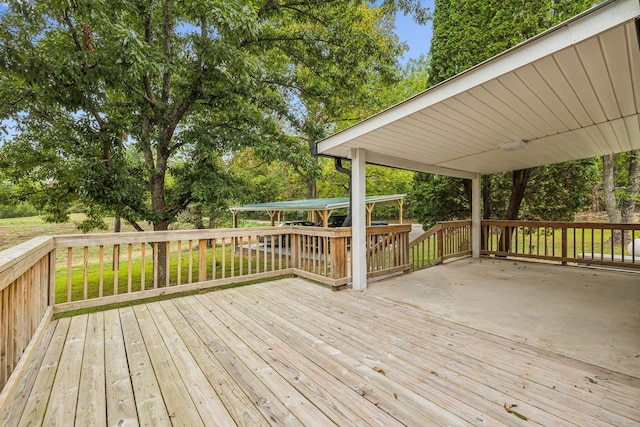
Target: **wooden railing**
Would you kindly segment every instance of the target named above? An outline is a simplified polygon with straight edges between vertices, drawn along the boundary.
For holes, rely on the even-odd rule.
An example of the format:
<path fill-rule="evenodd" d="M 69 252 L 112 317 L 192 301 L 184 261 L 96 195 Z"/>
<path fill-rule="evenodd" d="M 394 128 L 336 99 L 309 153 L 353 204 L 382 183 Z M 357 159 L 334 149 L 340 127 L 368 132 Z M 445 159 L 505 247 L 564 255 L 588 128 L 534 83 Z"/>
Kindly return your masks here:
<path fill-rule="evenodd" d="M 640 224 L 577 223 L 559 222 L 511 221 L 482 220 L 482 255 L 506 256 L 559 262 L 564 264 L 573 263 L 612 266 L 627 268 L 640 268 L 640 252 L 637 245 L 631 245 L 631 252 L 627 251 L 629 244 L 640 238 Z"/>
<path fill-rule="evenodd" d="M 399 226 L 380 226 L 368 227 L 366 235 L 367 253 L 367 278 L 373 278 L 390 274 L 407 271 L 411 270 L 411 265 L 409 261 L 409 233 L 411 230 L 411 225 L 401 225 Z"/>
<path fill-rule="evenodd" d="M 29 345 L 37 347 L 45 329 L 44 325 L 50 321 L 52 317 L 49 298 L 52 281 L 55 251 L 53 237 L 41 237 L 0 252 L 0 390 L 4 387 L 19 362 L 27 366 L 30 360 L 22 357 L 26 352 Z"/>
<path fill-rule="evenodd" d="M 225 229 L 59 236 L 53 237 L 57 254 L 55 265 L 56 281 L 54 296 L 55 312 L 67 311 L 204 288 L 220 286 L 290 274 L 306 277 L 334 287 L 341 287 L 351 282 L 350 228 L 327 229 L 312 227 L 263 227 L 243 229 Z M 407 248 L 410 226 L 368 227 L 369 247 L 372 251 L 368 259 L 368 271 L 371 277 L 408 269 Z"/>
<path fill-rule="evenodd" d="M 457 221 L 439 222 L 421 235 L 409 242 L 409 259 L 412 265 L 412 271 L 423 269 L 443 262 L 448 259 L 471 255 L 471 220 Z"/>
<path fill-rule="evenodd" d="M 55 313 L 125 302 L 176 293 L 187 292 L 291 274 L 302 276 L 339 288 L 351 282 L 351 228 L 328 229 L 309 227 L 265 227 L 244 229 L 225 229 L 57 236 L 37 238 L 0 253 L 0 388 L 18 386 L 7 381 L 19 364 L 28 365 L 33 351 L 27 351 L 28 347 L 36 348 L 44 335 L 45 326 Z M 367 234 L 369 277 L 406 270 L 408 266 L 407 253 L 409 226 L 368 227 Z"/>

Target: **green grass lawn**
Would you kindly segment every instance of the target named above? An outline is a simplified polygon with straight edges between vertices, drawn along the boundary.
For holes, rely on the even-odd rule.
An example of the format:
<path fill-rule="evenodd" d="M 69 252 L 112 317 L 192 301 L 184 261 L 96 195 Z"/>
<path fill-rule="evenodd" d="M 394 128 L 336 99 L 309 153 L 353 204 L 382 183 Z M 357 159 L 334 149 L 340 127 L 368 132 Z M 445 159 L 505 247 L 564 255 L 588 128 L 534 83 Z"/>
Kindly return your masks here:
<path fill-rule="evenodd" d="M 626 247 L 629 241 L 626 237 L 624 245 L 619 243 L 612 246 L 610 240 L 613 231 L 598 229 L 586 230 L 569 228 L 567 232 L 567 255 L 570 257 L 580 257 L 582 253 L 603 254 L 611 254 L 620 255 L 624 252 L 627 256 Z M 520 228 L 513 236 L 511 248 L 512 252 L 524 254 L 535 254 L 562 257 L 562 230 L 558 228 L 554 229 L 535 229 L 530 231 Z M 497 248 L 498 236 L 494 234 L 493 239 L 493 249 Z M 640 237 L 637 231 L 635 237 Z"/>
<path fill-rule="evenodd" d="M 105 246 L 102 265 L 102 296 L 108 296 L 142 290 L 142 277 L 143 267 L 141 251 L 141 244 L 132 245 L 132 255 L 129 262 L 128 245 L 121 245 L 117 266 L 117 281 L 112 246 Z M 214 252 L 212 248 L 206 248 L 206 280 L 210 280 L 241 276 L 253 273 L 277 270 L 286 266 L 285 255 L 280 263 L 280 257 L 276 255 L 273 263 L 269 252 L 265 261 L 264 252 L 259 252 L 259 258 L 253 253 L 250 261 L 246 251 L 241 258 L 238 253 L 233 254 L 230 243 L 223 247 L 219 245 L 215 248 L 215 275 L 214 271 Z M 176 242 L 172 242 L 169 260 L 169 286 L 199 282 L 199 256 L 197 244 L 189 254 L 187 241 L 183 243 L 182 250 L 179 256 Z M 84 300 L 85 288 L 84 257 L 84 248 L 74 248 L 72 255 L 70 301 Z M 100 296 L 100 262 L 99 249 L 91 246 L 87 252 L 87 297 L 91 299 Z M 68 273 L 68 256 L 66 251 L 60 250 L 57 257 L 56 272 L 56 302 L 61 303 L 69 300 Z M 145 247 L 144 268 L 144 289 L 154 288 L 153 249 L 148 243 Z M 164 284 L 158 283 L 159 288 Z"/>

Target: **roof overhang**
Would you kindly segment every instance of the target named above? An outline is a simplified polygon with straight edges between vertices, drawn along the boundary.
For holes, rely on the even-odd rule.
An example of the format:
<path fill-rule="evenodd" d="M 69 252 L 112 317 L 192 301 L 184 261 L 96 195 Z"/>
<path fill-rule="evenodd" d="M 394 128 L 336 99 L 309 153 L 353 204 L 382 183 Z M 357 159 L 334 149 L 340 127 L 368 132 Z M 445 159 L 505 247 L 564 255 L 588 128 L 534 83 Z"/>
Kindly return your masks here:
<path fill-rule="evenodd" d="M 640 23 L 640 0 L 609 0 L 450 79 L 317 143 L 318 154 L 351 159 L 352 149 L 365 149 L 367 162 L 400 168 L 465 178 L 627 151 L 640 148 Z"/>

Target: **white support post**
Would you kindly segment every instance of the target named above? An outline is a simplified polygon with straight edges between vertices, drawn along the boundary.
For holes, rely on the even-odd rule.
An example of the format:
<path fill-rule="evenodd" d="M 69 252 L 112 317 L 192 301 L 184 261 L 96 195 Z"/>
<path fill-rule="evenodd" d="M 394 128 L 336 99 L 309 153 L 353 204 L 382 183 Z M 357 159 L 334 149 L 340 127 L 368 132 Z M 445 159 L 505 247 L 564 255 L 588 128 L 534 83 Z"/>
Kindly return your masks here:
<path fill-rule="evenodd" d="M 482 196 L 481 185 L 481 181 L 482 175 L 478 174 L 472 179 L 472 228 L 471 232 L 472 244 L 472 257 L 479 258 L 481 250 L 481 200 Z"/>
<path fill-rule="evenodd" d="M 366 229 L 366 182 L 365 178 L 366 174 L 366 150 L 359 148 L 351 150 L 352 170 L 352 186 L 351 190 L 352 204 L 352 236 L 351 247 L 353 278 L 353 290 L 362 290 L 366 289 L 367 282 Z"/>

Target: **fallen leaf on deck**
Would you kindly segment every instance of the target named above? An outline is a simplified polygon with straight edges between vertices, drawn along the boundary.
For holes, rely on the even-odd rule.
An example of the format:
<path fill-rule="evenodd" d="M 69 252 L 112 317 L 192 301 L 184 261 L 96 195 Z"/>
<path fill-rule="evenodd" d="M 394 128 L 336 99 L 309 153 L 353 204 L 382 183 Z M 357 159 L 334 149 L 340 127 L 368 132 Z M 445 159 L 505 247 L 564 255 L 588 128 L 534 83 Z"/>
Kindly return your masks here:
<path fill-rule="evenodd" d="M 382 368 L 378 367 L 374 367 L 373 370 L 376 372 L 380 373 L 384 375 L 386 375 L 386 373 Z"/>
<path fill-rule="evenodd" d="M 516 404 L 508 405 L 508 407 L 506 403 L 504 405 L 504 409 L 509 413 L 514 415 L 519 418 L 523 420 L 527 420 L 529 419 L 525 416 L 511 409 L 517 407 L 517 405 Z"/>

